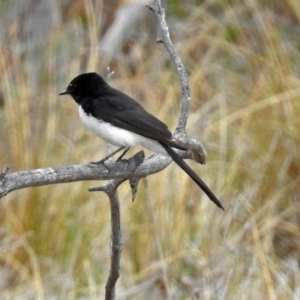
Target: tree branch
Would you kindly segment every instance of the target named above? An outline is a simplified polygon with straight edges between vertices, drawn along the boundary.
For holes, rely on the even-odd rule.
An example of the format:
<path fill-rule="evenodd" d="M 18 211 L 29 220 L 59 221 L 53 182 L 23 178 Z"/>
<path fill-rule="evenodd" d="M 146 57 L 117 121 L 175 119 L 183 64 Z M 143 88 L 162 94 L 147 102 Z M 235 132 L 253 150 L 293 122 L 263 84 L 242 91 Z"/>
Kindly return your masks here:
<path fill-rule="evenodd" d="M 117 189 L 122 182 L 126 180 L 125 178 L 122 179 L 116 179 L 111 181 L 107 184 L 105 186 L 96 188 L 90 189 L 90 191 L 103 191 L 108 195 L 110 203 L 111 221 L 111 229 L 112 233 L 111 238 L 111 257 L 110 274 L 108 279 L 106 283 L 106 287 L 105 300 L 115 299 L 115 286 L 120 274 L 119 275 L 122 246 L 122 241 L 120 209 L 119 198 L 118 194 Z"/>
<path fill-rule="evenodd" d="M 162 36 L 156 41 L 163 44 L 167 50 L 174 65 L 177 71 L 181 85 L 181 109 L 179 118 L 177 126 L 174 133 L 174 137 L 186 143 L 191 151 L 193 160 L 199 163 L 205 164 L 206 160 L 206 152 L 201 142 L 187 135 L 185 130 L 189 113 L 191 98 L 190 89 L 186 69 L 171 40 L 168 26 L 165 20 L 165 12 L 160 0 L 155 0 L 155 5 L 146 5 L 155 15 L 159 23 L 160 29 L 161 27 Z"/>
<path fill-rule="evenodd" d="M 87 180 L 103 180 L 138 177 L 143 177 L 158 172 L 164 168 L 170 163 L 170 159 L 162 156 L 150 157 L 144 160 L 144 154 L 142 150 L 127 160 L 122 160 L 118 162 L 106 161 L 102 164 L 97 165 L 89 164 L 70 165 L 23 171 L 16 172 L 7 174 L 7 171 L 1 173 L 0 178 L 0 198 L 15 190 L 30 187 L 34 187 L 52 184 L 65 183 Z"/>
<path fill-rule="evenodd" d="M 166 48 L 175 67 L 179 76 L 180 81 L 182 90 L 181 101 L 181 110 L 176 131 L 181 131 L 185 130 L 187 122 L 190 106 L 191 97 L 190 95 L 190 91 L 187 74 L 185 67 L 180 57 L 175 49 L 170 37 L 169 29 L 167 24 L 165 20 L 165 12 L 160 0 L 156 0 L 154 5 L 146 5 L 155 15 L 159 22 L 159 25 L 161 29 L 162 36 L 156 40 L 158 43 L 162 43 Z"/>
<path fill-rule="evenodd" d="M 136 154 L 127 160 L 122 160 L 118 162 L 106 161 L 102 164 L 97 165 L 91 164 L 83 164 L 52 167 L 30 170 L 11 173 L 7 173 L 8 169 L 7 167 L 0 175 L 0 198 L 15 190 L 31 187 L 44 186 L 44 185 L 75 182 L 79 181 L 94 180 L 102 180 L 119 179 L 123 178 L 127 179 L 134 178 L 142 178 L 161 171 L 167 167 L 172 161 L 170 157 L 155 154 L 144 159 L 144 153 L 141 151 Z M 192 153 L 179 151 L 183 159 L 192 158 Z"/>
<path fill-rule="evenodd" d="M 122 246 L 122 236 L 121 229 L 120 212 L 119 197 L 117 192 L 117 188 L 125 179 L 123 180 L 113 180 L 112 184 L 106 185 L 106 191 L 105 191 L 108 196 L 110 201 L 111 221 L 112 236 L 111 237 L 111 261 L 110 274 L 106 284 L 106 288 L 105 299 L 108 300 L 115 299 L 115 286 L 120 274 L 119 275 Z"/>

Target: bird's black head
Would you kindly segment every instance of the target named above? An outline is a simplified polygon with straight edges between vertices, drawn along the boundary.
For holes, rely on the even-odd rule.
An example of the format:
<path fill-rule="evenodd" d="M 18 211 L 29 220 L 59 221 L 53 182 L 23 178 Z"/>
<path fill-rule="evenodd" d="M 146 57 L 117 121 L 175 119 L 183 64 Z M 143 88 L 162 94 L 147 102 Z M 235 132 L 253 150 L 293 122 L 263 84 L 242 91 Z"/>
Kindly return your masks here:
<path fill-rule="evenodd" d="M 72 96 L 77 103 L 80 103 L 83 98 L 83 97 L 92 96 L 100 92 L 107 86 L 106 82 L 104 80 L 99 74 L 95 73 L 83 73 L 73 79 L 65 90 L 60 93 L 59 95 L 64 95 L 68 94 Z"/>

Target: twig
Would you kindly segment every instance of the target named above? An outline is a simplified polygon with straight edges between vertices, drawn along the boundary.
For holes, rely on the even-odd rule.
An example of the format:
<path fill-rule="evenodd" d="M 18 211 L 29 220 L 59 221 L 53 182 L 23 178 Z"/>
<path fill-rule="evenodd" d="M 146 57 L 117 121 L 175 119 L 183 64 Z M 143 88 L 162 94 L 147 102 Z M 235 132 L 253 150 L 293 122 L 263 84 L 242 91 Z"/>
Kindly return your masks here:
<path fill-rule="evenodd" d="M 166 48 L 177 71 L 181 85 L 181 109 L 179 119 L 174 134 L 176 138 L 184 142 L 187 144 L 191 152 L 193 158 L 197 163 L 205 164 L 206 160 L 206 152 L 201 142 L 187 135 L 185 130 L 189 113 L 191 99 L 191 95 L 190 90 L 186 69 L 180 57 L 175 49 L 171 40 L 168 26 L 165 20 L 165 12 L 160 0 L 155 0 L 155 5 L 146 5 L 155 15 L 159 23 L 162 32 L 162 36 L 156 40 L 158 43 L 162 43 Z"/>
<path fill-rule="evenodd" d="M 120 214 L 119 197 L 117 192 L 117 188 L 121 182 L 121 180 L 115 180 L 109 185 L 107 185 L 107 190 L 106 192 L 109 197 L 110 202 L 111 218 L 111 226 L 112 232 L 111 243 L 111 261 L 110 274 L 106 284 L 106 293 L 105 298 L 106 300 L 115 299 L 115 286 L 119 276 L 120 263 L 122 246 L 122 240 Z"/>
<path fill-rule="evenodd" d="M 187 73 L 184 65 L 180 57 L 174 47 L 172 42 L 170 38 L 169 29 L 167 24 L 165 20 L 165 12 L 160 0 L 155 0 L 155 5 L 146 5 L 155 15 L 158 19 L 162 34 L 162 36 L 156 40 L 158 43 L 162 43 L 166 48 L 171 58 L 171 59 L 175 66 L 179 76 L 182 89 L 181 102 L 181 110 L 180 115 L 177 126 L 176 131 L 184 131 L 186 127 L 190 106 L 190 101 L 191 99 Z"/>
<path fill-rule="evenodd" d="M 8 173 L 9 169 L 8 167 L 5 167 L 1 173 L 0 174 L 0 184 L 1 186 L 5 177 Z"/>
<path fill-rule="evenodd" d="M 123 178 L 117 179 L 112 180 L 104 186 L 91 188 L 88 190 L 92 192 L 96 191 L 100 191 L 104 192 L 108 195 L 110 203 L 111 221 L 111 261 L 110 274 L 107 281 L 106 285 L 105 300 L 110 300 L 115 299 L 115 289 L 117 281 L 119 277 L 120 261 L 121 257 L 122 245 L 122 236 L 121 227 L 119 198 L 117 189 L 119 185 L 128 178 L 124 177 Z M 123 162 L 135 170 L 143 162 L 145 157 L 143 151 L 140 151 L 128 160 L 123 160 L 119 162 Z M 138 181 L 135 176 L 134 179 Z M 128 180 L 131 181 L 132 177 Z M 135 196 L 133 193 L 133 198 Z"/>
<path fill-rule="evenodd" d="M 105 300 L 110 300 L 115 299 L 115 289 L 116 283 L 119 277 L 120 263 L 122 247 L 122 240 L 120 211 L 119 198 L 117 190 L 118 186 L 127 179 L 124 178 L 122 179 L 117 179 L 110 181 L 107 185 L 98 188 L 98 191 L 103 191 L 108 195 L 110 203 L 111 221 L 111 229 L 112 233 L 111 238 L 111 255 L 110 274 L 106 284 Z"/>
<path fill-rule="evenodd" d="M 140 179 L 141 178 L 130 178 L 129 181 L 130 186 L 132 193 L 132 202 L 134 202 L 136 195 L 138 186 Z"/>
<path fill-rule="evenodd" d="M 119 197 L 117 191 L 117 186 L 107 193 L 110 201 L 111 219 L 112 236 L 111 239 L 112 244 L 111 245 L 111 261 L 110 274 L 106 284 L 106 290 L 105 299 L 108 300 L 115 299 L 115 286 L 117 281 L 119 277 L 120 264 L 122 247 L 122 236 L 121 229 L 120 212 Z M 114 180 L 113 184 L 117 184 L 119 182 L 116 180 Z"/>

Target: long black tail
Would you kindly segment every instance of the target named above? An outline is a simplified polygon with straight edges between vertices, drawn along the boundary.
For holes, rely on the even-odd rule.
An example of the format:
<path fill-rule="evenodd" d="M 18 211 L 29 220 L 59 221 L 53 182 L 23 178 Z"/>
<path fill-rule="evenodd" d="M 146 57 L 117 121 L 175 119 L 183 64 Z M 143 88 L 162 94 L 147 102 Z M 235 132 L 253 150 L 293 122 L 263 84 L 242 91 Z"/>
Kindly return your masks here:
<path fill-rule="evenodd" d="M 159 142 L 162 146 L 171 157 L 177 164 L 180 167 L 190 176 L 193 180 L 205 193 L 218 207 L 224 210 L 225 210 L 222 205 L 218 199 L 214 194 L 208 187 L 199 177 L 188 165 L 169 145 L 163 142 Z"/>

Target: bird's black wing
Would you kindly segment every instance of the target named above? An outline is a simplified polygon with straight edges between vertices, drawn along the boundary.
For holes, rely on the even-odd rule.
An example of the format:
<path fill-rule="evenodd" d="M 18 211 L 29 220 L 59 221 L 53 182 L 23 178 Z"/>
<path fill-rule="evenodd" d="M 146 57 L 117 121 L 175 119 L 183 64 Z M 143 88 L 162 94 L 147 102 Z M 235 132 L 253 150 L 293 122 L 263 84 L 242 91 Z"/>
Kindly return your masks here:
<path fill-rule="evenodd" d="M 127 95 L 110 87 L 109 93 L 88 99 L 82 104 L 89 113 L 94 117 L 102 120 L 120 128 L 125 129 L 140 135 L 154 140 L 166 142 L 171 146 L 179 149 L 186 150 L 182 145 L 177 145 L 175 141 L 172 139 L 172 135 L 167 126 L 153 115 L 149 113 L 136 101 Z"/>

